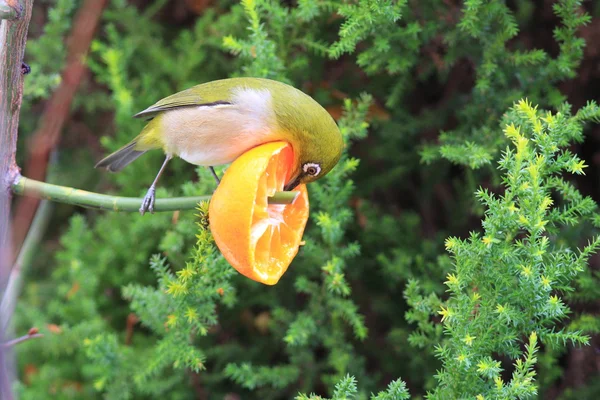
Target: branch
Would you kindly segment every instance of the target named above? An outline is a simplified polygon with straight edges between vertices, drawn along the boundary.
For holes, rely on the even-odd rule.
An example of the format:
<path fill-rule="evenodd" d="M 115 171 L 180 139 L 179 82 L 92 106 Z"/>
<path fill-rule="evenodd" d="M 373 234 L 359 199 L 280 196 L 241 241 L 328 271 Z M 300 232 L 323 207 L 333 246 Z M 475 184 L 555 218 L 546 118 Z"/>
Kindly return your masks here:
<path fill-rule="evenodd" d="M 2 289 L 5 276 L 11 262 L 10 251 L 9 228 L 5 221 L 9 221 L 9 213 L 11 200 L 10 187 L 18 170 L 15 163 L 16 144 L 18 131 L 18 123 L 22 97 L 23 77 L 21 68 L 23 60 L 27 31 L 31 14 L 32 0 L 27 0 L 25 4 L 24 13 L 21 19 L 13 21 L 0 20 L 0 79 L 0 222 L 0 274 L 0 289 Z M 15 0 L 0 0 L 0 4 L 16 9 L 23 7 Z"/>
<path fill-rule="evenodd" d="M 77 12 L 67 42 L 67 48 L 65 65 L 61 74 L 61 81 L 46 104 L 37 129 L 28 143 L 28 155 L 22 173 L 36 180 L 44 180 L 50 153 L 57 145 L 60 139 L 62 131 L 69 117 L 72 101 L 82 80 L 87 73 L 86 56 L 105 7 L 108 0 L 85 0 Z M 22 198 L 17 204 L 14 212 L 13 227 L 13 241 L 15 252 L 20 248 L 35 213 L 39 200 L 35 198 Z"/>
<path fill-rule="evenodd" d="M 84 207 L 121 212 L 138 212 L 143 199 L 141 198 L 123 197 L 108 195 L 85 191 L 69 187 L 54 185 L 19 176 L 13 185 L 12 190 L 14 194 L 32 197 Z M 209 200 L 211 196 L 206 194 L 205 196 L 156 199 L 154 210 L 158 212 L 195 209 L 199 202 Z M 293 192 L 277 192 L 268 199 L 269 204 L 292 204 L 299 192 Z"/>
<path fill-rule="evenodd" d="M 31 265 L 36 254 L 36 250 L 40 243 L 45 232 L 52 213 L 53 204 L 46 200 L 43 200 L 37 210 L 26 237 L 10 272 L 7 285 L 0 302 L 0 329 L 7 332 L 15 307 L 23 285 L 23 277 L 27 272 Z M 51 163 L 56 163 L 56 149 L 51 156 Z M 52 179 L 49 175 L 46 179 Z"/>
<path fill-rule="evenodd" d="M 6 348 L 11 347 L 22 342 L 26 341 L 30 339 L 42 337 L 45 336 L 42 334 L 37 332 L 37 329 L 33 328 L 32 328 L 28 334 L 14 339 L 1 344 L 1 346 Z"/>
<path fill-rule="evenodd" d="M 14 17 L 18 19 L 8 21 L 0 18 L 0 169 L 0 292 L 4 289 L 12 261 L 11 250 L 10 229 L 9 225 L 11 198 L 10 187 L 18 171 L 15 162 L 16 145 L 23 84 L 22 66 L 28 27 L 31 16 L 33 0 L 0 0 L 2 7 L 1 18 Z M 0 346 L 0 396 L 3 400 L 13 399 L 11 379 L 13 363 L 9 361 L 6 350 Z M 0 330 L 0 344 L 6 332 Z M 11 7 L 15 12 L 20 11 L 16 15 L 5 7 Z"/>

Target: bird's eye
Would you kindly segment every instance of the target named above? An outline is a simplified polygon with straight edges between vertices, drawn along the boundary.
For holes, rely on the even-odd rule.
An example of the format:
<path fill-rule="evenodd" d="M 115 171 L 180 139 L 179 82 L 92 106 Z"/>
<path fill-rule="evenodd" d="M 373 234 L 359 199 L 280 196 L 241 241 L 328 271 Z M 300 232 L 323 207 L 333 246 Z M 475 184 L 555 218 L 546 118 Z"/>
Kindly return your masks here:
<path fill-rule="evenodd" d="M 315 163 L 307 163 L 303 165 L 303 171 L 308 175 L 312 176 L 316 176 L 321 172 L 321 168 L 319 164 Z"/>

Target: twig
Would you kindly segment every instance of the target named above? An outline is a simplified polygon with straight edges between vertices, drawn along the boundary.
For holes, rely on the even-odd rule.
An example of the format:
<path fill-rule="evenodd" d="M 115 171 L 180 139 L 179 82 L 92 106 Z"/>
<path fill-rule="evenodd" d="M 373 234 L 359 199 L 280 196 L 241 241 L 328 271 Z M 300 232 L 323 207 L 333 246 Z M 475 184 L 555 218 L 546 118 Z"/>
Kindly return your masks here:
<path fill-rule="evenodd" d="M 101 209 L 119 212 L 138 212 L 143 199 L 139 198 L 113 196 L 90 192 L 69 187 L 54 185 L 19 176 L 12 187 L 13 193 L 19 195 L 29 196 L 42 199 L 89 208 Z M 158 212 L 165 211 L 188 210 L 195 209 L 199 202 L 209 200 L 211 196 L 206 194 L 206 196 L 169 198 L 165 199 L 157 199 L 154 206 L 154 210 Z M 267 200 L 269 204 L 292 204 L 300 192 L 277 192 Z"/>
<path fill-rule="evenodd" d="M 61 82 L 47 102 L 37 130 L 32 137 L 28 147 L 28 157 L 23 169 L 24 174 L 34 179 L 43 180 L 46 174 L 47 165 L 50 153 L 56 146 L 60 139 L 61 133 L 69 117 L 72 101 L 83 78 L 87 71 L 85 58 L 108 0 L 85 0 L 77 12 L 72 27 L 67 43 L 67 52 L 65 66 L 61 74 Z M 37 198 L 23 198 L 18 203 L 14 212 L 13 229 L 13 239 L 14 249 L 18 251 L 31 223 L 39 202 Z"/>
<path fill-rule="evenodd" d="M 22 342 L 35 338 L 43 337 L 44 335 L 40 333 L 36 333 L 34 334 L 28 334 L 11 340 L 4 343 L 2 343 L 2 347 L 6 348 L 11 347 Z"/>
<path fill-rule="evenodd" d="M 131 345 L 134 332 L 135 326 L 139 321 L 139 319 L 136 314 L 132 313 L 131 313 L 127 316 L 126 323 L 126 332 L 125 345 L 129 346 L 130 345 Z"/>
<path fill-rule="evenodd" d="M 46 229 L 52 210 L 52 203 L 45 200 L 40 204 L 25 240 L 14 265 L 11 270 L 7 286 L 0 303 L 0 329 L 6 333 L 11 318 L 13 314 L 17 299 L 21 290 L 23 275 L 31 264 L 36 253 L 35 251 L 37 246 L 40 242 Z"/>

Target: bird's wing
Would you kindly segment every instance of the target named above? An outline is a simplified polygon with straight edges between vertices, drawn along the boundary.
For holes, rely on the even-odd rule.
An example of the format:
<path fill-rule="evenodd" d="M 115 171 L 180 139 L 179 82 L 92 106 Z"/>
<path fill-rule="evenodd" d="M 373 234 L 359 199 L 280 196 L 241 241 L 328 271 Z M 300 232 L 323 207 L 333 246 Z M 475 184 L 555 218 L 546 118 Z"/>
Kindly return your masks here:
<path fill-rule="evenodd" d="M 227 100 L 211 99 L 206 97 L 213 97 L 211 96 L 203 96 L 197 86 L 177 93 L 167 97 L 161 100 L 144 110 L 133 116 L 136 118 L 145 118 L 150 119 L 156 116 L 158 113 L 182 107 L 201 106 L 208 106 L 225 105 L 232 104 Z"/>

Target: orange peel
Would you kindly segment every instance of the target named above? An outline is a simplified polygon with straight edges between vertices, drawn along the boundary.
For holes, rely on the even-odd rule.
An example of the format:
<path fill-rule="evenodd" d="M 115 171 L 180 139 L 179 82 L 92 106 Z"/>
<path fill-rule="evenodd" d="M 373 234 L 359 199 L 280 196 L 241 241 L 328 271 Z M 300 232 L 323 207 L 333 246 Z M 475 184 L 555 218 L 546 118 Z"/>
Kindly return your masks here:
<path fill-rule="evenodd" d="M 226 171 L 211 199 L 209 207 L 209 218 L 210 228 L 218 248 L 229 263 L 239 272 L 249 278 L 267 285 L 275 285 L 288 268 L 298 251 L 309 214 L 308 194 L 305 185 L 300 185 L 295 189 L 300 193 L 291 204 L 268 204 L 268 198 L 278 191 L 282 191 L 285 183 L 289 181 L 293 166 L 294 156 L 291 145 L 286 142 L 272 142 L 255 147 L 238 157 Z"/>

